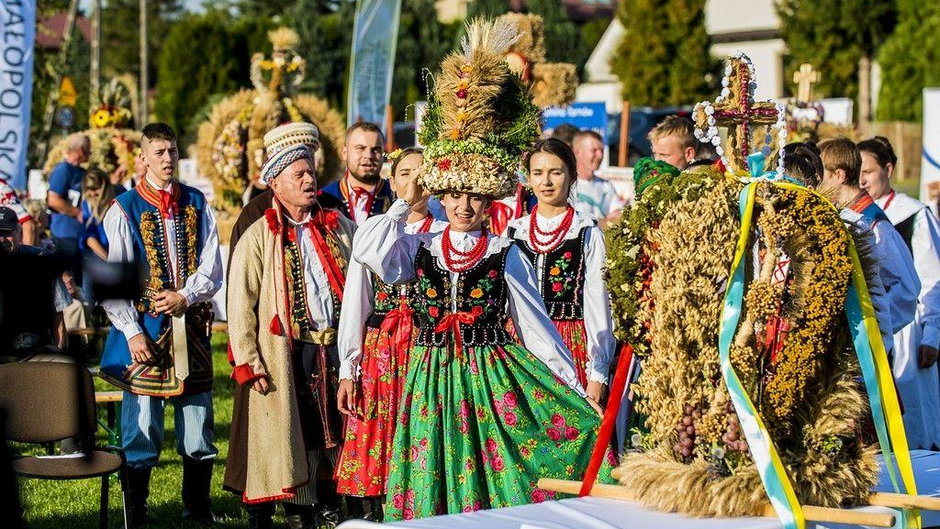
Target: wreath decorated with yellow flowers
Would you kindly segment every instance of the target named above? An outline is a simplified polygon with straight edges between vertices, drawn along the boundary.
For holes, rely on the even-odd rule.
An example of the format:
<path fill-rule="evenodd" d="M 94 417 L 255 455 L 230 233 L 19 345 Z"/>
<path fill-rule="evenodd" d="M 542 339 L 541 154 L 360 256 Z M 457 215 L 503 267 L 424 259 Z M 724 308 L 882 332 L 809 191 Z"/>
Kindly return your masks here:
<path fill-rule="evenodd" d="M 621 483 L 630 488 L 641 502 L 660 510 L 682 512 L 698 516 L 737 516 L 758 514 L 768 499 L 720 370 L 718 340 L 732 258 L 741 228 L 738 201 L 744 182 L 712 171 L 687 172 L 653 183 L 609 230 L 607 272 L 618 332 L 643 355 L 642 372 L 633 387 L 636 411 L 643 416 L 642 427 L 635 430 L 620 469 Z M 745 290 L 743 312 L 731 346 L 731 362 L 748 395 L 764 422 L 801 503 L 830 507 L 859 503 L 878 479 L 875 449 L 858 434 L 868 412 L 868 400 L 857 378 L 859 367 L 847 326 L 844 305 L 853 269 L 848 250 L 851 235 L 830 203 L 808 190 L 764 182 L 756 184 L 754 220 L 745 259 Z M 683 494 L 675 494 L 676 483 L 681 483 Z"/>

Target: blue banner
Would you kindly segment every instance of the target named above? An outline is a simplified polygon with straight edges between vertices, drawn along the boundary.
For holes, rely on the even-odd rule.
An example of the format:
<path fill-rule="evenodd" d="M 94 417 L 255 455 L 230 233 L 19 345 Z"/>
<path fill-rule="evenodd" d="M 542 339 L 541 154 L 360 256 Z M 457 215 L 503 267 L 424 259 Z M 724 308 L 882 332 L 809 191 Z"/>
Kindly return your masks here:
<path fill-rule="evenodd" d="M 0 0 L 0 17 L 2 28 L 0 35 L 0 179 L 7 181 L 14 189 L 25 190 L 27 181 L 26 158 L 29 134 L 32 89 L 36 6 L 34 0 Z"/>
<path fill-rule="evenodd" d="M 565 107 L 551 107 L 543 110 L 543 130 L 549 134 L 557 127 L 563 124 L 568 124 L 576 127 L 580 130 L 591 130 L 601 135 L 605 145 L 607 140 L 607 121 L 606 106 L 604 102 L 575 102 Z"/>
<path fill-rule="evenodd" d="M 347 124 L 351 125 L 359 121 L 367 121 L 377 124 L 386 136 L 390 131 L 385 130 L 385 115 L 390 96 L 399 24 L 401 0 L 358 0 L 355 17 L 348 84 L 347 113 Z"/>

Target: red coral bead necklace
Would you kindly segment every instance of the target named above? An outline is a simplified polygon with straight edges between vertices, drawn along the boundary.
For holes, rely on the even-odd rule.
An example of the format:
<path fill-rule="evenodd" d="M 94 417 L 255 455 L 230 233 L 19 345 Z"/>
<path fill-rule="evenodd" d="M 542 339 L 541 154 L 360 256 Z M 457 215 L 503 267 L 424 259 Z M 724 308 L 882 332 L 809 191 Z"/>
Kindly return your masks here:
<path fill-rule="evenodd" d="M 472 248 L 466 252 L 460 251 L 453 246 L 450 236 L 450 226 L 447 226 L 442 233 L 442 247 L 444 260 L 446 265 L 449 270 L 457 273 L 461 273 L 475 266 L 483 256 L 488 246 L 488 233 L 486 229 L 482 229 L 480 236 Z"/>
<path fill-rule="evenodd" d="M 543 231 L 539 228 L 537 218 L 538 207 L 537 204 L 530 214 L 529 229 L 529 243 L 531 248 L 536 252 L 540 254 L 546 254 L 558 247 L 561 243 L 568 232 L 572 224 L 574 216 L 574 208 L 569 205 L 559 226 L 555 229 L 547 231 Z"/>

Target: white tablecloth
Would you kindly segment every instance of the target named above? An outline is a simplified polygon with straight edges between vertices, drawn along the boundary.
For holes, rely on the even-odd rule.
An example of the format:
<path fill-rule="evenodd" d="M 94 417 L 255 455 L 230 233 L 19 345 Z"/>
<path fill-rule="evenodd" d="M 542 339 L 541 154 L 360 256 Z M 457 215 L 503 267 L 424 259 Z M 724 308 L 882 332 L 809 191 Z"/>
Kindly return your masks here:
<path fill-rule="evenodd" d="M 780 529 L 782 525 L 776 518 L 695 519 L 678 514 L 657 512 L 627 501 L 585 497 L 462 514 L 448 515 L 382 525 L 358 520 L 351 520 L 341 525 L 339 529 L 372 529 L 392 527 L 422 529 L 649 529 Z M 940 453 L 925 451 L 915 451 L 911 453 L 919 494 L 940 496 Z M 940 511 L 922 511 L 923 527 L 940 526 Z M 886 471 L 883 469 L 877 491 L 893 491 Z M 890 513 L 890 508 L 865 507 L 861 510 Z M 842 529 L 846 527 L 828 525 L 826 529 Z"/>

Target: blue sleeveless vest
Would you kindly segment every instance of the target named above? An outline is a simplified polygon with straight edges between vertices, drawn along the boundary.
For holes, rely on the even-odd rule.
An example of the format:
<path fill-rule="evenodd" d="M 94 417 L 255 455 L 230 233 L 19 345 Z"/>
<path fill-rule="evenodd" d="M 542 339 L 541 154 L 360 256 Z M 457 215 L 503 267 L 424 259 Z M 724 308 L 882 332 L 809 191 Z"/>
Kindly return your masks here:
<path fill-rule="evenodd" d="M 101 360 L 101 377 L 119 387 L 137 394 L 156 396 L 169 396 L 206 391 L 211 388 L 211 356 L 204 358 L 209 351 L 208 334 L 192 332 L 195 324 L 207 329 L 211 324 L 211 312 L 205 304 L 196 304 L 186 310 L 190 373 L 185 382 L 176 379 L 170 347 L 170 321 L 167 316 L 152 311 L 152 297 L 163 290 L 177 290 L 185 285 L 186 279 L 197 270 L 202 249 L 200 246 L 203 210 L 208 206 L 202 192 L 177 182 L 179 193 L 174 214 L 177 263 L 172 268 L 168 266 L 169 255 L 164 223 L 158 208 L 158 194 L 145 183 L 117 197 L 112 207 L 120 207 L 127 218 L 134 244 L 134 262 L 147 264 L 148 275 L 143 280 L 143 296 L 134 303 L 138 313 L 138 323 L 147 337 L 157 344 L 158 355 L 150 365 L 135 364 L 131 359 L 126 337 L 112 325 Z M 170 277 L 173 270 L 177 271 L 177 277 Z"/>

